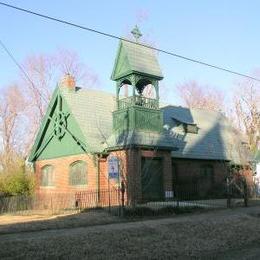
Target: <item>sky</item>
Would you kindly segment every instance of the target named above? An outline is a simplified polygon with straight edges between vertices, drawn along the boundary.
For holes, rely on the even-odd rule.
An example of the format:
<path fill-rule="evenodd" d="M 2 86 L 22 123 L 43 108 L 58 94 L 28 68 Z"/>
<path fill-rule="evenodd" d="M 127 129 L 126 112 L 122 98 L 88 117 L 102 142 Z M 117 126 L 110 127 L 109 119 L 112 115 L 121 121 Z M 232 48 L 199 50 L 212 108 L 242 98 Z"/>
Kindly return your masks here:
<path fill-rule="evenodd" d="M 75 0 L 71 1 L 58 0 L 54 1 L 13 0 L 6 3 L 65 20 L 119 36 L 125 36 L 137 24 L 145 37 L 155 43 L 156 47 L 195 59 L 234 70 L 246 74 L 251 74 L 253 70 L 260 68 L 260 47 L 259 19 L 260 1 L 254 0 L 249 1 L 229 0 L 208 1 L 204 0 L 188 1 L 189 0 L 176 1 L 172 0 L 158 1 L 145 0 L 103 1 L 98 0 L 92 1 Z M 0 38 L 21 64 L 26 57 L 33 54 L 52 53 L 59 48 L 69 49 L 77 52 L 82 60 L 99 76 L 99 84 L 105 91 L 114 92 L 115 84 L 110 78 L 118 45 L 118 40 L 112 39 L 99 35 L 67 26 L 0 6 Z M 164 54 L 159 54 L 158 58 L 164 77 L 161 87 L 161 91 L 167 101 L 177 105 L 180 101 L 175 90 L 175 86 L 189 80 L 196 80 L 202 84 L 210 85 L 229 94 L 234 87 L 234 83 L 239 77 L 192 63 Z M 18 77 L 19 71 L 17 67 L 4 51 L 0 47 L 0 92 Z"/>

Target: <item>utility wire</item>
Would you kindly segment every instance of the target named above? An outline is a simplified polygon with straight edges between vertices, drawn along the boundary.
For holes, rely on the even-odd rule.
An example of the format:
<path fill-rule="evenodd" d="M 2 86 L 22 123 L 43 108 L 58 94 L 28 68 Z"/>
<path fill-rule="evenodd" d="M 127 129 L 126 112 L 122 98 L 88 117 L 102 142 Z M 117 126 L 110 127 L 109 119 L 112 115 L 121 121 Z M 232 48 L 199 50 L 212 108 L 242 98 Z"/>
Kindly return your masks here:
<path fill-rule="evenodd" d="M 11 59 L 19 69 L 25 77 L 30 84 L 33 90 L 37 91 L 37 92 L 42 99 L 48 104 L 49 102 L 41 93 L 30 78 L 26 71 L 25 70 L 22 65 L 21 66 L 12 53 L 3 42 L 0 38 L 0 45 L 5 51 Z M 88 155 L 88 153 L 87 148 L 86 150 L 87 145 L 79 139 L 68 129 L 65 130 L 72 136 L 72 138 L 75 140 L 81 145 L 81 147 L 86 154 Z M 53 122 L 55 123 L 55 119 L 52 117 L 48 116 L 48 119 Z M 83 144 L 83 148 L 82 146 Z"/>
<path fill-rule="evenodd" d="M 35 87 L 34 84 L 22 66 L 20 65 L 11 52 L 1 40 L 0 38 L 0 44 L 5 51 L 11 59 L 16 65 L 23 74 L 33 87 Z"/>
<path fill-rule="evenodd" d="M 46 103 L 47 105 L 48 103 L 48 102 L 46 98 L 45 98 L 34 84 L 25 70 L 22 65 L 19 64 L 19 63 L 11 52 L 2 41 L 0 38 L 0 44 L 5 51 L 11 59 L 19 69 L 25 77 L 30 84 L 34 90 L 36 90 L 41 97 Z"/>
<path fill-rule="evenodd" d="M 46 19 L 50 20 L 70 26 L 80 29 L 84 30 L 101 35 L 107 37 L 119 40 L 121 40 L 140 46 L 160 52 L 181 59 L 194 63 L 205 66 L 222 71 L 243 77 L 260 82 L 260 79 L 255 77 L 249 76 L 249 75 L 234 71 L 230 69 L 223 67 L 204 62 L 203 61 L 187 57 L 187 56 L 180 55 L 173 52 L 146 45 L 141 43 L 126 39 L 122 37 L 101 31 L 88 27 L 70 22 L 68 21 L 53 17 L 43 14 L 26 9 L 17 6 L 11 5 L 0 1 L 0 5 L 20 11 Z"/>
<path fill-rule="evenodd" d="M 33 90 L 37 91 L 37 92 L 42 99 L 48 104 L 49 102 L 41 93 L 37 87 L 34 84 L 25 70 L 22 65 L 19 64 L 19 63 L 11 52 L 2 41 L 0 38 L 0 45 L 5 51 L 11 59 L 19 69 L 25 77 L 30 84 Z M 88 155 L 88 152 L 85 147 L 86 147 L 86 144 L 80 140 L 67 129 L 66 130 L 73 138 L 75 140 L 79 143 L 80 143 L 82 149 L 82 143 L 84 147 L 83 148 L 84 152 Z M 55 119 L 52 117 L 48 116 L 48 119 L 53 122 L 55 123 Z M 38 151 L 39 150 L 36 150 L 36 154 Z"/>

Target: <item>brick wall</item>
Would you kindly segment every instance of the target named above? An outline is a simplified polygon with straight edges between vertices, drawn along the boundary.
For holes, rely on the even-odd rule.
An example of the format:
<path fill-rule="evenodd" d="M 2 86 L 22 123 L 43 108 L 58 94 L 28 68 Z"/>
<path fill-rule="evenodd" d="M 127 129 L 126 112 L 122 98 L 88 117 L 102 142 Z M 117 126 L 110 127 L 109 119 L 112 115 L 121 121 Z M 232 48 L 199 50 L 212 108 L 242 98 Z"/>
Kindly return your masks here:
<path fill-rule="evenodd" d="M 127 204 L 133 204 L 142 198 L 141 175 L 141 162 L 143 157 L 148 158 L 161 158 L 163 165 L 163 171 L 164 191 L 172 191 L 172 166 L 171 155 L 169 151 L 141 150 L 143 149 L 134 148 L 136 149 L 131 149 L 115 151 L 111 152 L 109 156 L 113 155 L 119 158 L 120 162 L 120 178 L 125 182 L 126 186 L 126 195 L 125 200 Z M 100 178 L 100 189 L 114 189 L 118 188 L 118 182 L 115 180 L 110 180 L 110 185 L 109 187 L 107 175 L 108 169 L 107 157 L 99 160 Z"/>
<path fill-rule="evenodd" d="M 120 184 L 118 181 L 113 179 L 108 182 L 108 157 L 95 157 L 83 154 L 82 155 L 78 155 L 39 161 L 36 161 L 35 165 L 36 169 L 36 189 L 38 193 L 73 193 L 81 191 L 104 191 L 111 190 L 113 191 L 119 188 Z M 200 167 L 203 165 L 212 165 L 214 173 L 214 182 L 216 183 L 225 181 L 226 171 L 226 165 L 224 162 L 183 159 L 171 158 L 170 151 L 145 150 L 139 148 L 131 149 L 114 151 L 109 154 L 118 157 L 120 162 L 120 179 L 124 181 L 126 185 L 126 202 L 131 205 L 142 198 L 141 176 L 142 158 L 162 158 L 163 184 L 164 191 L 173 191 L 174 181 L 172 173 L 177 171 L 179 179 L 186 182 L 192 178 L 198 176 L 200 173 Z M 74 162 L 80 160 L 87 162 L 87 185 L 73 186 L 69 185 L 69 166 Z M 40 186 L 41 172 L 41 168 L 46 165 L 51 165 L 54 167 L 55 181 L 55 185 L 50 187 L 44 187 Z M 103 202 L 108 200 L 103 192 L 104 198 L 100 198 Z"/>
<path fill-rule="evenodd" d="M 172 158 L 172 162 L 173 172 L 177 173 L 179 181 L 184 181 L 188 182 L 191 178 L 196 177 L 194 178 L 199 177 L 201 170 L 201 166 L 205 166 L 209 165 L 213 167 L 214 179 L 215 182 L 221 182 L 224 180 L 227 173 L 227 163 L 223 161 L 205 160 L 183 159 L 176 158 Z"/>
<path fill-rule="evenodd" d="M 129 203 L 133 202 L 134 203 L 139 200 L 142 200 L 141 174 L 141 166 L 142 158 L 161 158 L 163 166 L 162 170 L 163 172 L 163 181 L 164 191 L 172 191 L 172 170 L 171 155 L 169 151 L 146 150 L 138 149 L 132 149 L 128 151 L 129 170 L 128 179 L 128 189 Z"/>
<path fill-rule="evenodd" d="M 90 155 L 83 154 L 81 155 L 77 155 L 64 157 L 45 160 L 37 161 L 35 163 L 36 187 L 36 192 L 45 193 L 66 193 L 80 191 L 84 190 L 87 191 L 97 190 L 98 186 L 98 181 L 97 166 L 94 158 Z M 86 171 L 87 184 L 85 185 L 73 186 L 69 185 L 69 166 L 74 162 L 80 160 L 87 162 L 87 173 Z M 40 185 L 41 175 L 41 169 L 46 165 L 52 165 L 54 168 L 54 186 L 44 186 L 44 187 Z"/>
<path fill-rule="evenodd" d="M 189 197 L 194 198 L 199 197 L 203 198 L 212 197 L 219 197 L 224 196 L 226 189 L 226 177 L 228 173 L 227 168 L 227 163 L 223 161 L 206 160 L 202 160 L 184 159 L 172 158 L 173 176 L 173 189 L 176 195 L 180 197 Z M 209 171 L 205 174 L 201 168 L 206 166 L 212 168 L 212 176 Z"/>
<path fill-rule="evenodd" d="M 124 150 L 120 150 L 118 151 L 114 151 L 110 153 L 107 157 L 99 159 L 99 188 L 101 192 L 100 195 L 100 204 L 103 205 L 117 205 L 121 203 L 121 197 L 119 193 L 117 191 L 119 190 L 120 186 L 120 182 L 121 180 L 126 181 L 127 163 L 126 151 Z M 120 181 L 117 180 L 119 179 L 108 179 L 108 162 L 109 156 L 116 156 L 119 160 Z M 110 194 L 110 197 L 107 196 Z"/>

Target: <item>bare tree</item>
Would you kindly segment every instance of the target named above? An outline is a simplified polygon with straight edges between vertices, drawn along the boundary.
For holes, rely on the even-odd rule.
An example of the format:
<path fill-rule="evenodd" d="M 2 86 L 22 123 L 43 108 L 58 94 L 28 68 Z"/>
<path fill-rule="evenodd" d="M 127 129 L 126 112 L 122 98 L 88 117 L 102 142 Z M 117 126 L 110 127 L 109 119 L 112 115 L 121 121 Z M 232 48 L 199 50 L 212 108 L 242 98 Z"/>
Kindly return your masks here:
<path fill-rule="evenodd" d="M 25 143 L 25 139 L 23 139 L 26 135 L 26 118 L 24 117 L 24 113 L 26 105 L 26 102 L 23 94 L 16 85 L 11 85 L 3 92 L 0 98 L 0 134 L 2 141 L 1 158 L 2 166 L 4 170 L 13 164 L 18 155 L 23 149 L 23 144 Z"/>
<path fill-rule="evenodd" d="M 30 117 L 32 122 L 36 123 L 37 126 L 43 117 L 47 106 L 48 101 L 50 98 L 51 91 L 53 87 L 52 84 L 54 79 L 55 69 L 55 63 L 51 56 L 45 55 L 34 55 L 26 58 L 23 64 L 24 69 L 29 78 L 26 77 L 22 74 L 21 86 L 26 94 L 26 97 L 31 107 L 31 112 Z"/>
<path fill-rule="evenodd" d="M 79 56 L 76 52 L 70 50 L 64 49 L 59 49 L 56 54 L 53 55 L 53 59 L 60 75 L 69 74 L 73 76 L 77 82 L 79 84 L 85 86 L 89 88 L 96 88 L 99 83 L 99 79 L 97 74 L 89 67 L 83 62 L 81 60 Z"/>
<path fill-rule="evenodd" d="M 62 77 L 66 74 L 70 74 L 74 77 L 78 84 L 87 85 L 87 87 L 96 87 L 98 80 L 98 76 L 84 63 L 80 59 L 76 52 L 63 49 L 61 49 L 53 54 L 37 55 L 33 55 L 26 58 L 23 64 L 24 69 L 26 72 L 30 80 L 22 75 L 22 85 L 28 92 L 27 96 L 30 100 L 30 104 L 34 107 L 33 112 L 38 121 L 41 121 L 46 109 L 52 91 Z"/>
<path fill-rule="evenodd" d="M 208 109 L 211 110 L 216 111 L 220 111 L 223 109 L 224 105 L 224 96 L 222 92 L 213 88 L 209 86 L 200 85 L 198 82 L 193 80 L 193 81 L 184 82 L 184 83 L 177 85 L 176 90 L 182 100 L 183 100 L 184 104 L 190 108 Z"/>
<path fill-rule="evenodd" d="M 76 52 L 69 50 L 61 49 L 53 54 L 35 55 L 28 56 L 23 63 L 23 67 L 28 77 L 25 77 L 22 73 L 20 86 L 26 94 L 27 109 L 23 111 L 30 122 L 29 133 L 26 134 L 30 137 L 30 142 L 28 142 L 27 152 L 28 152 L 33 141 L 36 132 L 44 115 L 50 99 L 52 91 L 63 76 L 67 73 L 71 74 L 80 85 L 86 86 L 89 88 L 98 86 L 98 76 L 83 62 L 80 59 Z"/>
<path fill-rule="evenodd" d="M 230 113 L 234 123 L 237 128 L 244 133 L 247 139 L 248 144 L 251 151 L 256 151 L 257 141 L 260 135 L 260 86 L 259 84 L 254 82 L 251 80 L 247 80 L 242 82 L 237 83 L 236 89 L 233 94 L 233 108 Z"/>
<path fill-rule="evenodd" d="M 7 168 L 11 165 L 11 169 L 19 161 L 23 161 L 27 157 L 37 130 L 45 113 L 47 107 L 53 90 L 61 78 L 67 73 L 73 75 L 78 83 L 88 87 L 97 87 L 98 83 L 98 76 L 87 66 L 83 63 L 75 52 L 66 50 L 59 50 L 53 54 L 48 54 L 32 55 L 26 58 L 22 64 L 23 69 L 26 74 L 21 73 L 18 83 L 9 86 L 0 94 L 0 156 L 1 162 L 0 169 Z"/>

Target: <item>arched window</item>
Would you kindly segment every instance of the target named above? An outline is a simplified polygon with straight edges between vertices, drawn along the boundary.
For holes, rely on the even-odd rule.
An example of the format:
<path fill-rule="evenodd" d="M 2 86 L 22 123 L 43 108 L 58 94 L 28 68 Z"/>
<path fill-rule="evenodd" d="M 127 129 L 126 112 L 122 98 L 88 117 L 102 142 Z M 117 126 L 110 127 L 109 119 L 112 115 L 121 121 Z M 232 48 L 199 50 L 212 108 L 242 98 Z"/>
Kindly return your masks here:
<path fill-rule="evenodd" d="M 87 166 L 86 162 L 82 161 L 76 161 L 70 165 L 69 174 L 69 185 L 86 185 L 87 183 Z"/>
<path fill-rule="evenodd" d="M 41 172 L 41 181 L 40 185 L 43 186 L 54 186 L 54 167 L 51 165 L 44 165 L 46 166 L 42 167 Z"/>

